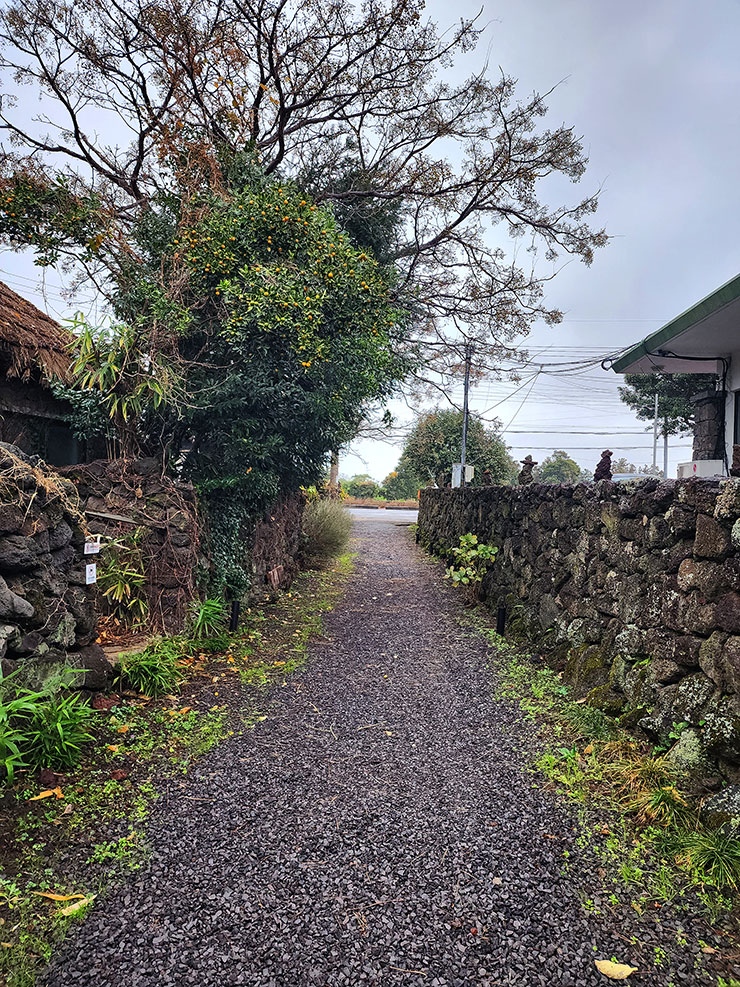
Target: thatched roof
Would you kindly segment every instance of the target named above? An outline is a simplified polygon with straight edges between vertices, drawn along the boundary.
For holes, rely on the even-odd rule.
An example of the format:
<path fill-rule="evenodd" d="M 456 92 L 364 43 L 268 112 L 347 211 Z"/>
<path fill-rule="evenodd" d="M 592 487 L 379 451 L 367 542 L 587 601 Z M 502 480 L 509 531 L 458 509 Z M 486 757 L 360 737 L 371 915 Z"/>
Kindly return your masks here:
<path fill-rule="evenodd" d="M 7 375 L 28 378 L 34 370 L 40 370 L 45 377 L 57 376 L 63 378 L 67 376 L 70 364 L 68 345 L 72 335 L 30 302 L 19 295 L 0 281 L 0 355 L 2 364 L 8 361 Z"/>

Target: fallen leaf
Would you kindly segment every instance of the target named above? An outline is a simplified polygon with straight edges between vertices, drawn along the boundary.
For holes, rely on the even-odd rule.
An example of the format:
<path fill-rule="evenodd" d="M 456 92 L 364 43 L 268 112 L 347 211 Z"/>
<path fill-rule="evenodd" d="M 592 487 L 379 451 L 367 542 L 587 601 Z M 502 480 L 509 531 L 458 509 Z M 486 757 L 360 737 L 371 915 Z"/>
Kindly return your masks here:
<path fill-rule="evenodd" d="M 718 951 L 717 950 L 709 945 L 706 945 L 702 947 L 702 952 L 709 955 L 714 954 Z"/>
<path fill-rule="evenodd" d="M 39 794 L 28 799 L 28 801 L 33 801 L 45 799 L 54 796 L 58 799 L 63 799 L 63 794 L 60 786 L 53 789 L 48 789 L 41 792 Z"/>
<path fill-rule="evenodd" d="M 588 755 L 589 754 L 593 753 L 594 748 L 593 744 L 589 744 L 585 749 L 584 747 L 584 754 Z"/>
<path fill-rule="evenodd" d="M 76 899 L 84 899 L 86 895 L 77 893 L 70 895 L 62 895 L 54 893 L 33 891 L 32 893 L 38 896 L 44 897 L 50 900 L 59 902 L 70 901 Z"/>
<path fill-rule="evenodd" d="M 112 752 L 117 752 L 119 749 L 119 745 L 112 745 L 108 744 L 110 745 L 106 745 L 107 749 Z"/>
<path fill-rule="evenodd" d="M 5 941 L 1 942 L 0 941 L 0 946 L 1 946 L 8 949 L 13 948 L 13 944 L 9 942 L 3 942 Z"/>
<path fill-rule="evenodd" d="M 125 780 L 129 777 L 129 773 L 122 769 L 115 769 L 110 772 L 110 776 L 112 780 L 119 781 Z"/>
<path fill-rule="evenodd" d="M 192 708 L 193 707 L 187 706 L 182 708 L 178 711 L 180 715 L 184 715 L 190 712 Z"/>
<path fill-rule="evenodd" d="M 594 961 L 597 968 L 603 975 L 612 980 L 625 980 L 633 973 L 637 971 L 638 967 L 633 967 L 626 964 L 615 963 L 608 960 L 597 960 Z"/>
<path fill-rule="evenodd" d="M 118 728 L 117 732 L 121 734 L 128 732 L 129 728 L 128 724 L 124 724 L 124 725 Z"/>
<path fill-rule="evenodd" d="M 67 916 L 92 903 L 96 896 L 95 894 L 90 896 L 81 898 L 83 899 L 61 909 L 60 912 L 61 915 Z"/>
<path fill-rule="evenodd" d="M 498 877 L 493 877 L 492 880 L 492 884 L 498 886 L 502 885 L 504 883 L 503 882 L 502 878 Z"/>
<path fill-rule="evenodd" d="M 475 936 L 476 935 L 478 934 L 478 929 L 475 927 L 474 927 L 470 929 L 470 934 Z"/>

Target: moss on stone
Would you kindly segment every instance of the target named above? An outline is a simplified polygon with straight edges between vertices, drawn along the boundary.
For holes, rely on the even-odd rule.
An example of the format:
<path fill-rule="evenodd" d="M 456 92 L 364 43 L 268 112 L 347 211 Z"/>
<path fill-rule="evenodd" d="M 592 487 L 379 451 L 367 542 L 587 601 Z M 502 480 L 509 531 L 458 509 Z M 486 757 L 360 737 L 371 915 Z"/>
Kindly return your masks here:
<path fill-rule="evenodd" d="M 609 716 L 617 716 L 623 711 L 625 704 L 625 697 L 614 691 L 608 683 L 594 688 L 587 695 L 587 702 L 592 706 Z"/>

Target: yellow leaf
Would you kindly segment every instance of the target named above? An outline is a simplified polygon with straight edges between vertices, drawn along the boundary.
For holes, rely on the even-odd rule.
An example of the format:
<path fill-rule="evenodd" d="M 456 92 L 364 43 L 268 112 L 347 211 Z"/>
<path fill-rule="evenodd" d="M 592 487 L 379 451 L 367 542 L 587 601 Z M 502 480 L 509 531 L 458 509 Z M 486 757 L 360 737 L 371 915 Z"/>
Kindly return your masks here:
<path fill-rule="evenodd" d="M 28 801 L 33 801 L 45 799 L 54 796 L 58 799 L 64 798 L 60 787 L 55 787 L 57 788 L 42 791 L 39 794 L 28 799 Z"/>
<path fill-rule="evenodd" d="M 595 964 L 600 973 L 612 980 L 626 980 L 632 973 L 636 972 L 638 968 L 623 964 L 615 963 L 608 960 L 595 960 Z"/>
<path fill-rule="evenodd" d="M 117 729 L 117 732 L 122 734 L 128 732 L 129 728 L 129 726 L 127 725 L 123 725 Z"/>
<path fill-rule="evenodd" d="M 109 751 L 116 752 L 119 750 L 119 745 L 109 745 L 111 744 L 107 745 L 106 746 Z"/>
<path fill-rule="evenodd" d="M 57 902 L 68 901 L 76 899 L 84 899 L 85 895 L 81 894 L 61 895 L 54 893 L 33 891 L 32 893 L 38 896 L 44 897 Z"/>
<path fill-rule="evenodd" d="M 0 946 L 1 946 L 7 949 L 13 948 L 13 944 L 12 943 L 3 941 L 4 942 L 0 942 Z"/>
<path fill-rule="evenodd" d="M 594 749 L 593 744 L 589 744 L 584 750 L 584 754 L 588 755 L 592 753 Z"/>
<path fill-rule="evenodd" d="M 92 895 L 88 897 L 82 897 L 82 900 L 77 901 L 72 904 L 65 907 L 60 910 L 61 915 L 67 916 L 90 904 L 95 899 L 96 895 Z"/>

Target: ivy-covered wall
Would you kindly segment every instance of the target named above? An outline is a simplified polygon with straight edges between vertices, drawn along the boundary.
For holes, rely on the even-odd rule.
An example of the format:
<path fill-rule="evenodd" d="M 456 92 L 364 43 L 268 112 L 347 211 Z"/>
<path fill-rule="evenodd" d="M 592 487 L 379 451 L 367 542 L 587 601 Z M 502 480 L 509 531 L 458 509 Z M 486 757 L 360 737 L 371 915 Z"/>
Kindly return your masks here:
<path fill-rule="evenodd" d="M 665 481 L 650 478 L 619 484 L 540 485 L 421 491 L 418 539 L 436 552 L 456 544 L 460 535 L 470 531 L 501 550 L 481 589 L 487 606 L 507 608 L 508 633 L 537 643 L 563 671 L 565 679 L 594 704 L 654 738 L 666 738 L 670 732 L 680 737 L 672 756 L 700 769 L 719 765 L 725 777 L 740 781 L 740 480 Z"/>

